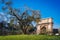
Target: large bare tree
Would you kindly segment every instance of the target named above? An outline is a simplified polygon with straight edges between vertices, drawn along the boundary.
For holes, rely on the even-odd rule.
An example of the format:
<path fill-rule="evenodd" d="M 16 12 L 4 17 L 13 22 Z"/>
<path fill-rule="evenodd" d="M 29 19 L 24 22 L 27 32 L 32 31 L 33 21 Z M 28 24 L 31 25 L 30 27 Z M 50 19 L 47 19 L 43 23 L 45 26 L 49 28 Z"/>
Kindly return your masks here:
<path fill-rule="evenodd" d="M 40 11 L 36 10 L 31 10 L 31 9 L 27 7 L 25 11 L 21 14 L 20 15 L 18 14 L 22 12 L 18 9 L 12 7 L 12 0 L 7 0 L 9 1 L 2 0 L 1 2 L 6 5 L 3 5 L 2 9 L 7 13 L 12 16 L 11 17 L 11 18 L 16 18 L 17 19 L 20 26 L 20 29 L 24 32 L 22 33 L 26 34 L 28 29 L 30 28 L 28 27 L 32 27 L 32 23 L 33 21 L 37 23 L 38 22 L 39 22 L 41 17 L 40 16 Z M 11 24 L 12 26 L 12 21 L 10 22 Z M 31 15 L 29 15 L 30 13 L 31 11 Z M 13 19 L 13 20 L 14 20 L 15 19 Z"/>

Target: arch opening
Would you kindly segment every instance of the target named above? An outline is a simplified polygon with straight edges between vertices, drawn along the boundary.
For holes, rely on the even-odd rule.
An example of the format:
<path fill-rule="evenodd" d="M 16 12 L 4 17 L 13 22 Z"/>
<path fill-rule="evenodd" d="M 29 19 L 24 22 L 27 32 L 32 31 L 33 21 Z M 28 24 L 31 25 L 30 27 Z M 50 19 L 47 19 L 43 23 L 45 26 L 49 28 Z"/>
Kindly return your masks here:
<path fill-rule="evenodd" d="M 46 34 L 46 27 L 44 25 L 41 29 L 41 34 Z"/>

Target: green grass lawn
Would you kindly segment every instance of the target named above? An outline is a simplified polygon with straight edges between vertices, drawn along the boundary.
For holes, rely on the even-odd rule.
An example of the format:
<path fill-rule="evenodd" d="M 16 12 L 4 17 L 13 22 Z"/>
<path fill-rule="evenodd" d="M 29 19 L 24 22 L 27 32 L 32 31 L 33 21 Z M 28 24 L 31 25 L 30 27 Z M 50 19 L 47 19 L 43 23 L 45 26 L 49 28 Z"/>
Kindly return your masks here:
<path fill-rule="evenodd" d="M 10 35 L 8 36 L 0 36 L 0 40 L 60 40 L 60 36 L 54 36 L 42 35 Z"/>

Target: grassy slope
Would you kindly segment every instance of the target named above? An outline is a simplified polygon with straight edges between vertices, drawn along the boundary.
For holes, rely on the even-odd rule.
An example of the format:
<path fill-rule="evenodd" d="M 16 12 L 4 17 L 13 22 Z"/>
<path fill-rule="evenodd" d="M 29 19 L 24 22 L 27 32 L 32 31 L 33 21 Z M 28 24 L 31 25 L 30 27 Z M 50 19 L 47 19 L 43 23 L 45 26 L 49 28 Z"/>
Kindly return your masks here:
<path fill-rule="evenodd" d="M 0 36 L 0 40 L 60 40 L 60 36 L 53 36 L 41 35 L 11 35 L 9 36 Z"/>

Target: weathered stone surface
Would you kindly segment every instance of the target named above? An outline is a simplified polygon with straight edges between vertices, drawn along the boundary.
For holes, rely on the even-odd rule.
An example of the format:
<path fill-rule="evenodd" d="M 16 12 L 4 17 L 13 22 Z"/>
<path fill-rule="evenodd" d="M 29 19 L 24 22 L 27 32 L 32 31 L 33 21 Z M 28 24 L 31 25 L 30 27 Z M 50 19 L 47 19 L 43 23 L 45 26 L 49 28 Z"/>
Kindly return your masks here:
<path fill-rule="evenodd" d="M 43 19 L 39 22 L 38 22 L 36 27 L 37 27 L 36 33 L 39 34 L 44 33 L 42 34 L 48 33 L 46 34 L 51 34 L 53 30 L 53 23 L 52 18 L 46 18 L 48 19 Z"/>

